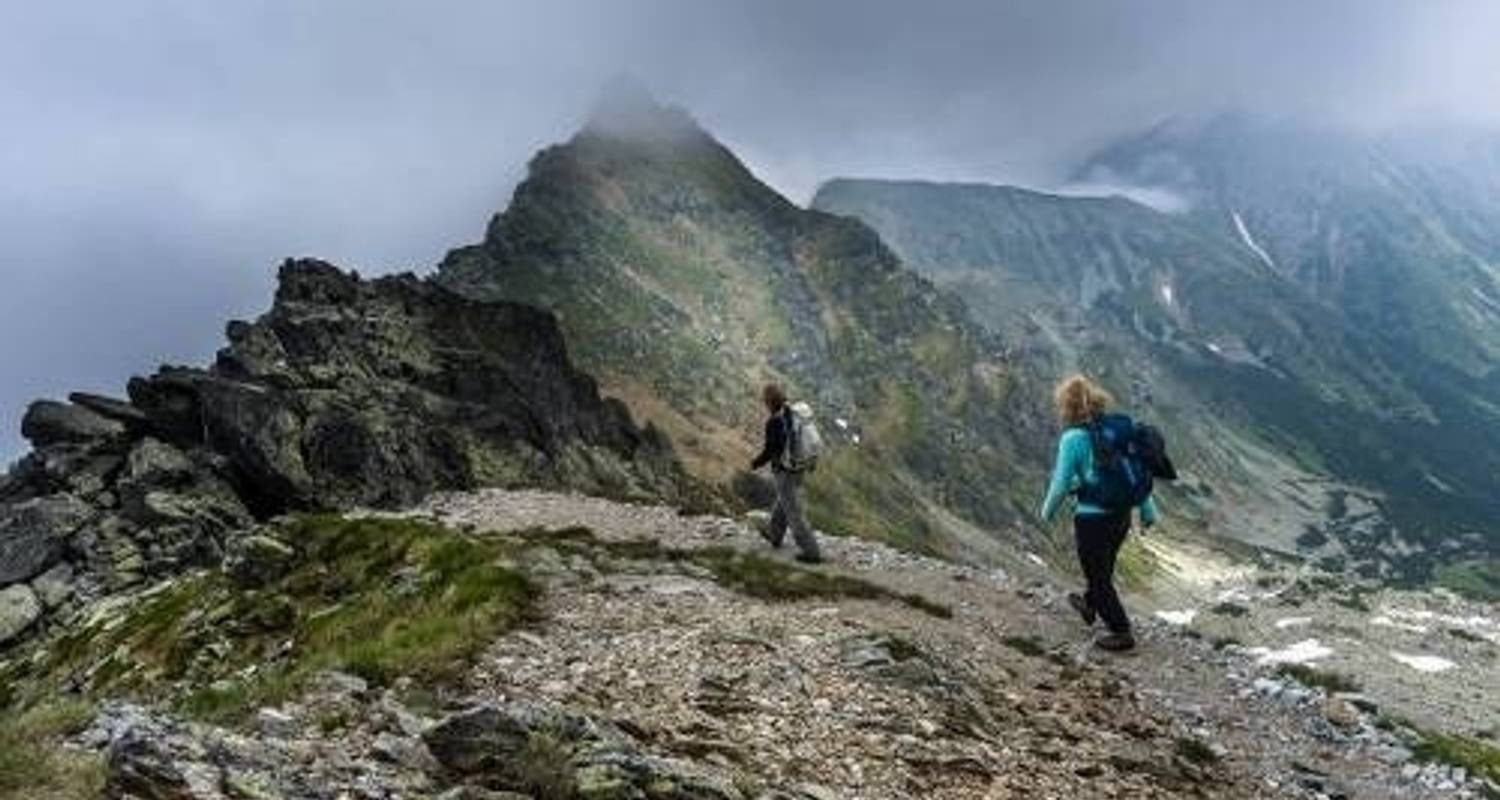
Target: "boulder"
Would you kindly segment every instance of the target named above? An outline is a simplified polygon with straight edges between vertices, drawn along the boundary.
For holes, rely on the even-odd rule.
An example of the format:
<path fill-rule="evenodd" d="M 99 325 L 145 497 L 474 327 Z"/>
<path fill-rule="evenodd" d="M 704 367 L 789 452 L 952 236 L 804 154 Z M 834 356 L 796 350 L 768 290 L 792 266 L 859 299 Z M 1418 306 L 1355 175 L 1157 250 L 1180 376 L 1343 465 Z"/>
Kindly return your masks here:
<path fill-rule="evenodd" d="M 114 730 L 109 731 L 110 738 L 107 754 L 106 796 L 145 800 L 221 800 L 227 797 L 218 789 L 222 784 L 222 771 L 212 764 L 210 750 L 183 726 L 153 717 L 142 711 L 126 708 Z"/>
<path fill-rule="evenodd" d="M 31 404 L 22 420 L 22 435 L 36 446 L 40 447 L 53 444 L 86 442 L 116 437 L 125 433 L 125 425 L 79 405 L 42 399 Z"/>
<path fill-rule="evenodd" d="M 91 518 L 93 511 L 88 505 L 69 494 L 58 494 L 27 501 L 0 509 L 0 586 L 30 579 L 52 565 L 62 554 L 69 536 Z"/>
<path fill-rule="evenodd" d="M 5 589 L 0 589 L 0 646 L 8 644 L 25 632 L 40 619 L 43 611 L 42 605 L 31 588 L 22 583 Z"/>
<path fill-rule="evenodd" d="M 143 430 L 149 424 L 149 419 L 143 412 L 126 401 L 94 394 L 79 392 L 69 394 L 70 402 L 104 417 L 120 422 L 130 430 Z"/>
<path fill-rule="evenodd" d="M 194 466 L 191 460 L 179 450 L 152 438 L 144 438 L 131 449 L 126 459 L 124 473 L 121 477 L 122 487 L 127 485 L 138 490 L 180 486 L 194 479 Z"/>
<path fill-rule="evenodd" d="M 296 564 L 297 553 L 292 547 L 277 539 L 261 534 L 253 534 L 235 540 L 230 546 L 226 558 L 226 570 L 234 581 L 243 588 L 257 588 L 266 586 L 289 573 Z"/>
<path fill-rule="evenodd" d="M 519 703 L 500 705 L 482 705 L 455 714 L 434 725 L 422 737 L 429 753 L 453 775 L 480 778 L 487 785 L 506 790 L 533 791 L 539 781 L 569 796 L 594 799 L 647 797 L 686 800 L 743 800 L 744 796 L 729 776 L 717 770 L 644 754 L 635 742 L 612 724 L 558 708 Z"/>
<path fill-rule="evenodd" d="M 31 586 L 37 597 L 46 609 L 51 610 L 65 603 L 75 593 L 73 567 L 65 563 L 59 563 L 37 577 L 32 581 Z"/>
<path fill-rule="evenodd" d="M 556 709 L 523 703 L 513 703 L 502 705 L 480 705 L 454 714 L 435 724 L 422 737 L 432 755 L 448 770 L 460 775 L 493 774 L 503 780 L 511 776 L 517 761 L 534 736 L 545 733 L 566 743 L 597 741 L 606 738 L 618 739 L 621 735 L 611 729 L 597 725 L 588 718 Z"/>

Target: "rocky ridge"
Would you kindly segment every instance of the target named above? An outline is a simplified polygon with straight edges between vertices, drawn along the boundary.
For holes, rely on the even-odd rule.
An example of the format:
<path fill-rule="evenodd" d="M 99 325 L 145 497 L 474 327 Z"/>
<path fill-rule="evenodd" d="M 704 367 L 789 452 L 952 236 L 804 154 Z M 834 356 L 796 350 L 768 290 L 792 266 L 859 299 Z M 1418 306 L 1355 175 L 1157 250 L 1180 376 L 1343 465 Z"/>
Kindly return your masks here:
<path fill-rule="evenodd" d="M 72 739 L 75 749 L 101 753 L 111 797 L 217 800 L 221 798 L 686 798 L 1124 797 L 1463 798 L 1496 791 L 1481 774 L 1424 760 L 1367 697 L 1306 686 L 1256 663 L 1247 652 L 1183 635 L 1179 627 L 1142 620 L 1143 651 L 1123 658 L 1100 655 L 1047 576 L 960 566 L 849 538 L 827 542 L 834 565 L 813 572 L 792 565 L 787 554 L 766 557 L 752 517 L 683 516 L 677 509 L 537 492 L 443 494 L 402 518 L 437 521 L 458 535 L 516 545 L 510 564 L 542 587 L 536 620 L 497 637 L 454 682 L 425 695 L 405 680 L 379 685 L 342 673 L 324 673 L 299 696 L 257 710 L 236 728 L 184 720 L 158 709 L 112 703 Z M 796 597 L 761 591 L 740 572 L 720 570 L 725 560 L 775 571 L 776 585 L 824 587 Z M 857 584 L 881 590 L 856 596 Z"/>
<path fill-rule="evenodd" d="M 263 519 L 288 512 L 368 506 L 399 509 L 437 490 L 492 486 L 554 486 L 625 498 L 687 501 L 692 490 L 668 442 L 653 429 L 636 427 L 621 402 L 601 398 L 592 379 L 572 367 L 555 321 L 548 313 L 516 304 L 472 302 L 408 275 L 366 281 L 318 261 L 287 261 L 272 310 L 256 321 L 228 324 L 229 344 L 208 369 L 170 367 L 129 383 L 129 401 L 84 394 L 32 405 L 22 427 L 34 447 L 0 482 L 0 647 L 78 610 L 88 599 L 129 589 L 197 567 L 217 566 L 235 539 Z"/>

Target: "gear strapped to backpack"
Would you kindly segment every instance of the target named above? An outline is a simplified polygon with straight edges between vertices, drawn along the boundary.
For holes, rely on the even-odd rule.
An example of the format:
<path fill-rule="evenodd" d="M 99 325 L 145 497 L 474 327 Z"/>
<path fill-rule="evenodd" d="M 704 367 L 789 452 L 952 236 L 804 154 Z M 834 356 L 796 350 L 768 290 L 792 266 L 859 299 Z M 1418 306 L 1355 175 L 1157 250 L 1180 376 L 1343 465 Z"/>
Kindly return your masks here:
<path fill-rule="evenodd" d="M 1151 495 L 1155 478 L 1170 481 L 1177 479 L 1175 468 L 1167 455 L 1164 437 L 1158 429 L 1150 425 L 1135 423 L 1129 416 L 1122 414 L 1108 414 L 1100 417 L 1088 426 L 1094 454 L 1094 480 L 1080 487 L 1077 494 L 1079 500 L 1111 511 L 1126 511 L 1139 505 Z"/>
<path fill-rule="evenodd" d="M 787 440 L 779 461 L 781 468 L 791 472 L 809 472 L 815 469 L 823 448 L 822 438 L 813 417 L 813 412 L 809 404 L 804 401 L 788 405 L 785 415 L 787 427 Z"/>

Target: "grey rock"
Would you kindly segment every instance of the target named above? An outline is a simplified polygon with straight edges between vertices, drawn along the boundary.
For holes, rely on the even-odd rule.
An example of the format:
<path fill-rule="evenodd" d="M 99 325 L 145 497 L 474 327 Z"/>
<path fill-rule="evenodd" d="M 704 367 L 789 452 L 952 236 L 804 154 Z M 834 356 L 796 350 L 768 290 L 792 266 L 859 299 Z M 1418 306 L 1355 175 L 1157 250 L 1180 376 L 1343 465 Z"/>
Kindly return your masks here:
<path fill-rule="evenodd" d="M 277 303 L 260 321 L 230 325 L 229 343 L 210 370 L 173 368 L 130 381 L 129 396 L 167 442 L 185 450 L 205 448 L 226 457 L 251 509 L 263 517 L 299 508 L 393 507 L 411 504 L 435 490 L 518 483 L 666 499 L 679 497 L 688 483 L 668 443 L 653 430 L 636 427 L 622 404 L 601 398 L 593 380 L 573 368 L 554 316 L 519 304 L 474 302 L 408 275 L 366 282 L 319 261 L 288 261 L 281 269 Z"/>
<path fill-rule="evenodd" d="M 48 400 L 33 402 L 22 419 L 22 435 L 36 446 L 40 447 L 53 444 L 87 442 L 120 436 L 125 433 L 125 426 L 82 406 Z"/>
<path fill-rule="evenodd" d="M 526 776 L 517 771 L 520 764 L 533 771 L 537 768 L 539 741 L 557 762 L 549 765 L 559 782 L 570 785 L 571 795 L 583 798 L 620 798 L 649 797 L 703 800 L 743 800 L 731 777 L 709 768 L 672 759 L 659 758 L 642 753 L 631 738 L 609 723 L 561 709 L 522 703 L 482 705 L 452 715 L 436 724 L 422 736 L 428 750 L 448 772 L 462 776 L 482 776 L 487 785 L 517 790 L 526 788 Z"/>
<path fill-rule="evenodd" d="M 369 690 L 368 683 L 360 677 L 337 671 L 324 671 L 315 675 L 310 684 L 310 691 L 317 695 L 339 697 L 363 697 Z"/>
<path fill-rule="evenodd" d="M 179 486 L 194 479 L 194 466 L 190 459 L 178 449 L 152 438 L 145 438 L 135 445 L 127 455 L 125 472 L 121 484 L 135 487 L 139 490 Z"/>
<path fill-rule="evenodd" d="M 39 620 L 43 612 L 43 606 L 31 588 L 25 585 L 15 585 L 0 591 L 0 645 L 5 645 L 16 639 Z"/>
<path fill-rule="evenodd" d="M 285 576 L 296 566 L 297 552 L 290 546 L 278 539 L 262 534 L 254 534 L 236 539 L 230 546 L 226 559 L 226 570 L 238 585 L 248 588 L 263 587 Z"/>
<path fill-rule="evenodd" d="M 65 563 L 60 563 L 38 576 L 32 581 L 31 586 L 43 606 L 50 611 L 66 602 L 75 592 L 73 567 Z"/>
<path fill-rule="evenodd" d="M 255 729 L 265 736 L 278 739 L 285 739 L 294 737 L 298 734 L 300 727 L 297 718 L 278 709 L 270 708 L 262 708 L 257 711 L 254 721 Z"/>
<path fill-rule="evenodd" d="M 131 429 L 144 428 L 150 420 L 141 410 L 133 406 L 127 401 L 95 394 L 74 391 L 68 398 L 71 403 L 89 410 L 99 415 L 119 422 Z"/>
<path fill-rule="evenodd" d="M 433 756 L 447 769 L 458 774 L 496 773 L 504 777 L 511 770 L 516 759 L 527 747 L 533 736 L 545 733 L 566 742 L 600 741 L 606 739 L 621 740 L 621 735 L 582 716 L 555 709 L 523 703 L 501 705 L 480 705 L 454 714 L 438 722 L 424 733 L 422 738 Z"/>
<path fill-rule="evenodd" d="M 381 760 L 417 771 L 426 772 L 436 771 L 438 764 L 421 740 L 399 736 L 386 732 L 379 733 L 371 746 L 371 755 Z"/>
<path fill-rule="evenodd" d="M 451 789 L 438 796 L 438 800 L 532 800 L 532 796 L 514 792 L 493 790 L 474 786 L 459 786 Z"/>
<path fill-rule="evenodd" d="M 70 494 L 59 494 L 27 501 L 0 509 L 0 586 L 30 579 L 55 563 L 62 553 L 69 536 L 86 522 L 93 514 L 89 506 Z"/>
<path fill-rule="evenodd" d="M 122 715 L 111 735 L 107 753 L 106 794 L 110 797 L 130 797 L 142 800 L 219 800 L 226 796 L 218 789 L 222 784 L 222 771 L 212 764 L 209 749 L 182 726 L 136 711 Z"/>

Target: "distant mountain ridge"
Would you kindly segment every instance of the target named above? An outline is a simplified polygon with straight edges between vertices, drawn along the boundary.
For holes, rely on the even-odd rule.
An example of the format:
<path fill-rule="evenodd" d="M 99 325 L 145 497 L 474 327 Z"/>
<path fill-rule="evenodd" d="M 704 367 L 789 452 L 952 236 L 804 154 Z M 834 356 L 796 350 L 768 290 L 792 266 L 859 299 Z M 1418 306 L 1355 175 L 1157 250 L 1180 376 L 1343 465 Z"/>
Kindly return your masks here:
<path fill-rule="evenodd" d="M 1309 151 L 1255 138 L 1257 127 L 1231 120 L 1169 135 L 1160 130 L 1106 150 L 1078 173 L 1080 178 L 1166 189 L 1189 199 L 1191 212 L 1164 214 L 1121 198 L 1063 197 L 1008 187 L 899 181 L 832 180 L 819 191 L 813 207 L 861 218 L 875 227 L 906 262 L 967 299 L 976 319 L 1016 340 L 1024 357 L 1101 373 L 1125 399 L 1174 422 L 1210 489 L 1243 488 L 1224 524 L 1231 535 L 1284 546 L 1298 538 L 1302 550 L 1364 564 L 1367 570 L 1420 577 L 1463 557 L 1493 558 L 1500 544 L 1494 528 L 1500 428 L 1496 404 L 1495 327 L 1482 308 L 1497 261 L 1477 257 L 1483 237 L 1451 233 L 1410 209 L 1436 208 L 1431 191 L 1415 199 L 1358 172 L 1359 156 L 1322 160 L 1332 145 Z M 1287 516 L 1274 514 L 1277 537 L 1245 533 L 1268 503 L 1290 510 L 1315 502 L 1303 524 L 1286 529 Z M 1300 208 L 1311 228 L 1354 248 L 1299 260 L 1296 254 L 1316 249 L 1293 235 Z M 1411 288 L 1411 298 L 1387 297 L 1387 309 L 1371 309 L 1369 301 L 1389 272 L 1410 270 L 1392 285 Z M 1494 212 L 1499 191 L 1468 213 L 1441 217 L 1456 232 Z M 1415 242 L 1455 242 L 1444 260 L 1423 261 Z M 1397 322 L 1426 319 L 1448 299 L 1464 297 L 1449 318 L 1421 326 Z M 1255 140 L 1254 166 L 1237 171 L 1236 152 Z M 1301 181 L 1291 176 L 1308 157 L 1326 171 Z M 1209 519 L 1226 505 L 1220 496 L 1203 504 Z M 1480 181 L 1446 200 L 1479 197 Z M 1335 203 L 1363 193 L 1374 196 L 1345 209 Z M 1370 253 L 1389 253 L 1389 259 L 1370 265 Z M 1325 488 L 1307 495 L 1310 479 Z"/>

